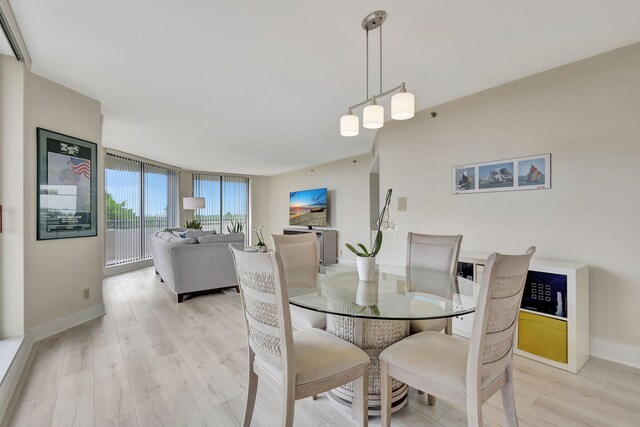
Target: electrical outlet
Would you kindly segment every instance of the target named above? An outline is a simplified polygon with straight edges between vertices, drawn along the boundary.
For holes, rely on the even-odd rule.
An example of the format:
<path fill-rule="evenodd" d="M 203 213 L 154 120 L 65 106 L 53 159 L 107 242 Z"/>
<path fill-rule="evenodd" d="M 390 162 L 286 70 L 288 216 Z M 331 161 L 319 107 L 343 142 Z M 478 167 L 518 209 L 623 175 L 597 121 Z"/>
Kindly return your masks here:
<path fill-rule="evenodd" d="M 89 288 L 85 288 L 84 290 L 83 288 L 83 299 L 86 300 L 90 298 L 90 290 Z"/>
<path fill-rule="evenodd" d="M 397 202 L 397 210 L 400 211 L 407 211 L 407 197 L 398 197 Z"/>

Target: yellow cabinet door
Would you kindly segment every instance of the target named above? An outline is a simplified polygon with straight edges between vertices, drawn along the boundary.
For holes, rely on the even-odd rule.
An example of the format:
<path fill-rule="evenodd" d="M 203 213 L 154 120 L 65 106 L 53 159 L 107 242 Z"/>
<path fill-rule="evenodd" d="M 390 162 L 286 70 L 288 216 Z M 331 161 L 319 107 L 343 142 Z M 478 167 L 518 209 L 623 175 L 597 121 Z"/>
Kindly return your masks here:
<path fill-rule="evenodd" d="M 520 311 L 519 315 L 518 334 L 518 347 L 519 349 L 535 355 L 562 363 L 567 363 L 567 325 L 566 321 L 556 319 L 523 311 Z"/>

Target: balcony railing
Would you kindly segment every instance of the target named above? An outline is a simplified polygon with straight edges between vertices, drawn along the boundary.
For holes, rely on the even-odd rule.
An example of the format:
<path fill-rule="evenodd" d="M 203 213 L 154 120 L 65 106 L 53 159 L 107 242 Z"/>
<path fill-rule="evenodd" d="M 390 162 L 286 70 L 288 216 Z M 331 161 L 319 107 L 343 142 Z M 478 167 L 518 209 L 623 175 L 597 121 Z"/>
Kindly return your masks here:
<path fill-rule="evenodd" d="M 149 237 L 153 236 L 158 231 L 167 228 L 167 218 L 157 217 L 144 218 L 144 247 L 142 247 L 141 233 L 143 233 L 140 219 L 112 220 L 106 220 L 106 265 L 109 266 L 147 259 L 152 257 L 149 241 Z"/>
<path fill-rule="evenodd" d="M 152 257 L 149 240 L 156 232 L 168 228 L 167 218 L 157 217 L 144 218 L 144 248 L 141 237 L 142 231 L 140 219 L 131 219 L 107 220 L 105 232 L 106 236 L 106 265 L 110 266 L 148 259 Z M 246 216 L 242 215 L 235 218 L 223 218 L 221 224 L 219 215 L 215 218 L 199 218 L 205 231 L 214 230 L 218 232 L 227 233 L 227 226 L 232 224 L 232 220 L 242 221 L 245 238 L 248 244 L 251 231 L 246 229 Z"/>

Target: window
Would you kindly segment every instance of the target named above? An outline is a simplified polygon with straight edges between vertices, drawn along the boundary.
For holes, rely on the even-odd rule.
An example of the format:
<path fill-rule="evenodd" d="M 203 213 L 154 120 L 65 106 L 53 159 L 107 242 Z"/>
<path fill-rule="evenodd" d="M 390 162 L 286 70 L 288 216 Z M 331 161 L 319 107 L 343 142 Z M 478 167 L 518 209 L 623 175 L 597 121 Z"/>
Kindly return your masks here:
<path fill-rule="evenodd" d="M 178 174 L 176 170 L 112 154 L 107 152 L 105 163 L 106 266 L 111 266 L 151 258 L 149 239 L 156 231 L 177 226 L 178 220 Z"/>
<path fill-rule="evenodd" d="M 194 211 L 194 218 L 202 223 L 204 230 L 215 230 L 219 233 L 227 233 L 227 227 L 231 225 L 233 220 L 242 224 L 247 242 L 250 235 L 248 216 L 249 210 L 249 179 L 244 177 L 225 176 L 202 174 L 194 174 L 193 179 L 194 196 L 205 198 L 205 208 Z"/>

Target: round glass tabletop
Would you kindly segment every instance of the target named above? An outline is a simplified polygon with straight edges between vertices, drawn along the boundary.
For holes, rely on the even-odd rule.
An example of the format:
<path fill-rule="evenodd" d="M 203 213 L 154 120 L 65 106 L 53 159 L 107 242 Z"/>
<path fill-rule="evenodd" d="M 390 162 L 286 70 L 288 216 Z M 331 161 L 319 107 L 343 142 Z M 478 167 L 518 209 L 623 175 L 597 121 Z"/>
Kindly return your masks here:
<path fill-rule="evenodd" d="M 409 268 L 389 266 L 377 266 L 374 281 L 360 281 L 355 265 L 340 264 L 323 268 L 323 272 L 319 274 L 316 286 L 312 288 L 290 287 L 288 291 L 290 304 L 307 309 L 337 315 L 375 319 L 412 320 L 422 320 L 447 318 L 470 313 L 475 311 L 479 286 L 470 280 L 440 272 L 416 267 Z"/>

